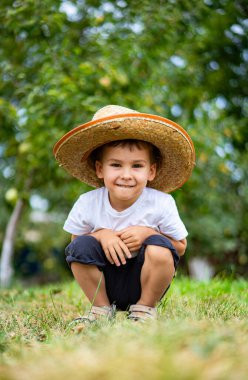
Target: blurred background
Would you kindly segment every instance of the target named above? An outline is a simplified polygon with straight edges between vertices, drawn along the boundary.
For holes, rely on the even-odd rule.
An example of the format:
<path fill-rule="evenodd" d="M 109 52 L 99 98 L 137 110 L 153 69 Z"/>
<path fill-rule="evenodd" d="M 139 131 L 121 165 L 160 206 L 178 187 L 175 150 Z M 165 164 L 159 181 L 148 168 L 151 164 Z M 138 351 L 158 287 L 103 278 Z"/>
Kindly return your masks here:
<path fill-rule="evenodd" d="M 192 177 L 183 187 L 172 194 L 175 198 L 182 218 L 189 232 L 187 251 L 181 262 L 179 273 L 208 279 L 212 276 L 247 276 L 248 270 L 248 81 L 248 1 L 222 0 L 171 0 L 165 1 L 107 0 L 28 0 L 18 1 L 2 0 L 0 6 L 0 190 L 0 234 L 1 264 L 0 277 L 2 286 L 8 286 L 14 280 L 28 284 L 62 280 L 71 277 L 64 260 L 64 249 L 71 237 L 62 230 L 63 223 L 72 205 L 81 193 L 90 188 L 69 176 L 55 161 L 52 152 L 55 142 L 65 133 L 77 125 L 87 122 L 100 107 L 109 104 L 117 104 L 149 113 L 155 113 L 176 121 L 186 129 L 195 144 L 197 160 Z"/>

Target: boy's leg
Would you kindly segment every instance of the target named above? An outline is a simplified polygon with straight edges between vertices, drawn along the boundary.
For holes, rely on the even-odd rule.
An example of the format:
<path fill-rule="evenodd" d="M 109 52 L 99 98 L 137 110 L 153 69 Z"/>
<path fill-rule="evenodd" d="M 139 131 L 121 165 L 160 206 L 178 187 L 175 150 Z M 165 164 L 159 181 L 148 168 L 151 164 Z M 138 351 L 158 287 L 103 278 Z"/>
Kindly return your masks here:
<path fill-rule="evenodd" d="M 175 272 L 174 262 L 172 254 L 170 249 L 159 246 L 153 245 L 147 245 L 145 252 L 145 260 L 141 272 L 141 296 L 137 303 L 137 304 L 146 306 L 155 307 L 156 303 L 161 299 L 166 290 L 169 286 L 174 276 Z"/>
<path fill-rule="evenodd" d="M 67 247 L 65 252 L 66 256 L 66 260 L 72 271 L 74 277 L 90 302 L 94 301 L 93 306 L 109 306 L 110 304 L 106 291 L 104 274 L 99 269 L 103 270 L 104 267 L 108 264 L 100 244 L 94 237 L 85 235 L 84 236 L 80 236 L 73 240 Z M 99 287 L 100 280 L 101 282 Z"/>
<path fill-rule="evenodd" d="M 103 273 L 99 271 L 97 267 L 93 265 L 85 265 L 76 262 L 72 262 L 71 267 L 74 277 L 90 302 L 95 306 L 111 306 L 106 292 L 105 279 Z M 99 285 L 99 281 L 101 281 L 100 286 L 96 294 L 96 291 Z"/>

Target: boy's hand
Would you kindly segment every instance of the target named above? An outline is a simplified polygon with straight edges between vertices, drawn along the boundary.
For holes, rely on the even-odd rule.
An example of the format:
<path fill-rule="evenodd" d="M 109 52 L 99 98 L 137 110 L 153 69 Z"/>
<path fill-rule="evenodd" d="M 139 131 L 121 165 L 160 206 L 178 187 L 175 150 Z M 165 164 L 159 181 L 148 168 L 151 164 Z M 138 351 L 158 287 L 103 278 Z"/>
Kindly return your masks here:
<path fill-rule="evenodd" d="M 143 226 L 130 226 L 126 228 L 117 232 L 117 236 L 118 235 L 129 250 L 130 252 L 134 252 L 140 249 L 144 240 L 150 236 L 155 234 L 159 234 L 159 232 L 158 232 L 153 229 L 149 227 Z"/>
<path fill-rule="evenodd" d="M 130 258 L 132 257 L 130 252 L 128 248 L 118 235 L 113 231 L 109 229 L 103 229 L 96 232 L 97 237 L 108 260 L 111 264 L 115 264 L 116 266 L 120 266 L 122 262 L 122 264 L 126 264 L 126 257 Z"/>

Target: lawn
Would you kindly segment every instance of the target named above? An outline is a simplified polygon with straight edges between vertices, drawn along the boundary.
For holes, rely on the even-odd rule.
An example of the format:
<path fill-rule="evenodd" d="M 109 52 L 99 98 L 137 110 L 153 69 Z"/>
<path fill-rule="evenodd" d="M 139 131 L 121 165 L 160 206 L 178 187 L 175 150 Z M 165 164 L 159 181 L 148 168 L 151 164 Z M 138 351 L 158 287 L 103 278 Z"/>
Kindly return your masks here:
<path fill-rule="evenodd" d="M 73 282 L 25 289 L 19 288 L 1 291 L 1 318 L 0 349 L 1 353 L 0 380 L 22 380 L 26 379 L 45 380 L 84 379 L 100 380 L 149 379 L 177 379 L 236 380 L 247 379 L 248 369 L 248 289 L 248 283 L 244 280 L 215 279 L 208 283 L 201 283 L 185 278 L 176 278 L 173 283 L 169 292 L 159 307 L 159 321 L 144 324 L 128 321 L 123 312 L 118 314 L 115 322 L 107 322 L 76 330 L 70 329 L 69 324 L 71 320 L 79 315 L 88 305 L 77 285 Z"/>

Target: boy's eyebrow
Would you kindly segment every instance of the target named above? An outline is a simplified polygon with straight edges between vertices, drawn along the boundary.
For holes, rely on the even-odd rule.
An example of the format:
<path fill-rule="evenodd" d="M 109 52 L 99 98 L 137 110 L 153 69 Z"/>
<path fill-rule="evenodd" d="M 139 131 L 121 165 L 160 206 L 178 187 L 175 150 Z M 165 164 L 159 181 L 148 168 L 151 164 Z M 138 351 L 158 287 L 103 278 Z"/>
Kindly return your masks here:
<path fill-rule="evenodd" d="M 106 162 L 112 161 L 121 162 L 123 161 L 116 158 L 108 158 L 110 159 L 106 160 Z M 131 161 L 134 162 L 145 162 L 146 164 L 147 161 L 143 159 L 138 159 L 136 160 Z"/>

